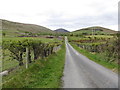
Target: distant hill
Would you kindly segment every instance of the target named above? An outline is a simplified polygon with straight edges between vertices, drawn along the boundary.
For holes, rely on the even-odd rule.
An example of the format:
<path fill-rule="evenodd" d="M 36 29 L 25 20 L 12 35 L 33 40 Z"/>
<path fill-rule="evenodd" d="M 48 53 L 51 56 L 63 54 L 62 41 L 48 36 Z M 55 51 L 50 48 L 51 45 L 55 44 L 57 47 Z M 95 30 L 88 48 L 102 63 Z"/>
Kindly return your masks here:
<path fill-rule="evenodd" d="M 65 29 L 61 28 L 59 29 L 53 30 L 56 32 L 64 33 L 68 33 L 69 31 Z"/>
<path fill-rule="evenodd" d="M 46 33 L 44 34 L 49 33 L 53 33 L 55 32 L 45 27 L 37 25 L 31 24 L 27 24 L 15 22 L 4 20 L 2 20 L 2 24 L 3 32 L 10 36 L 11 35 L 16 36 L 21 35 L 25 33 Z"/>
<path fill-rule="evenodd" d="M 118 32 L 107 28 L 106 28 L 98 26 L 96 26 L 94 27 L 83 28 L 72 32 L 74 34 L 81 34 L 85 35 L 90 34 L 94 34 L 98 35 L 101 34 L 99 35 L 104 34 L 114 34 Z"/>

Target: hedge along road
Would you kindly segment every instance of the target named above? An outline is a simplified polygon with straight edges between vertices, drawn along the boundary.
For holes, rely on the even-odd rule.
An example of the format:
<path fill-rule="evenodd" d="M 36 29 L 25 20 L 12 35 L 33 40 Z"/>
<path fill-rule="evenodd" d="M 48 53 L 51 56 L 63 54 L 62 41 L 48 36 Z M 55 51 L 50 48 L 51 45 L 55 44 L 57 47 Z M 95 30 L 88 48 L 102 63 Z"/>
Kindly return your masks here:
<path fill-rule="evenodd" d="M 86 57 L 77 52 L 68 42 L 67 39 L 67 37 L 65 37 L 66 49 L 66 59 L 64 71 L 63 82 L 63 88 L 118 88 L 118 76 L 117 74 L 102 66 L 90 60 Z"/>

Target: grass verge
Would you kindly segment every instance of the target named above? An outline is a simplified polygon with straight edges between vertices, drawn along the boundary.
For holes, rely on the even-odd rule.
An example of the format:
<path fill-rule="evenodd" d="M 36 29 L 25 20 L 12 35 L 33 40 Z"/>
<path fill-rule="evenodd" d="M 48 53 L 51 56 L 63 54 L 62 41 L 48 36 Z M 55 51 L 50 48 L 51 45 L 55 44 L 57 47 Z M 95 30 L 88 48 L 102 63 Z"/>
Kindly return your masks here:
<path fill-rule="evenodd" d="M 11 75 L 9 75 L 5 77 L 4 77 L 3 88 L 59 88 L 61 85 L 61 78 L 63 74 L 64 63 L 65 59 L 65 45 L 62 45 L 61 49 L 58 52 L 51 55 L 45 59 L 43 60 L 38 60 L 34 63 L 30 65 L 28 69 L 24 69 L 23 67 L 19 68 L 22 69 L 16 72 L 11 73 Z"/>
<path fill-rule="evenodd" d="M 93 54 L 88 51 L 81 48 L 74 44 L 70 43 L 74 48 L 75 49 L 82 54 L 91 60 L 107 68 L 112 70 L 113 71 L 118 72 L 118 64 L 114 63 L 110 63 L 104 60 L 104 57 L 101 56 L 97 54 Z"/>

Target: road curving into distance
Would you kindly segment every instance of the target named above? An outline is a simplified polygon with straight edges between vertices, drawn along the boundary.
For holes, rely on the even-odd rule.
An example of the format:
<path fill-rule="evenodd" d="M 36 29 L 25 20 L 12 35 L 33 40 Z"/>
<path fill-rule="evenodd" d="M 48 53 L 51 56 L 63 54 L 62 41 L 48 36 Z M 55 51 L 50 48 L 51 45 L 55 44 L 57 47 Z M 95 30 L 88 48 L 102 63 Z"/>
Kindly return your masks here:
<path fill-rule="evenodd" d="M 118 75 L 110 70 L 90 60 L 86 57 L 77 52 L 68 42 L 67 39 L 67 37 L 65 37 L 66 51 L 66 60 L 64 70 L 64 75 L 62 79 L 63 79 L 63 88 L 118 88 Z"/>

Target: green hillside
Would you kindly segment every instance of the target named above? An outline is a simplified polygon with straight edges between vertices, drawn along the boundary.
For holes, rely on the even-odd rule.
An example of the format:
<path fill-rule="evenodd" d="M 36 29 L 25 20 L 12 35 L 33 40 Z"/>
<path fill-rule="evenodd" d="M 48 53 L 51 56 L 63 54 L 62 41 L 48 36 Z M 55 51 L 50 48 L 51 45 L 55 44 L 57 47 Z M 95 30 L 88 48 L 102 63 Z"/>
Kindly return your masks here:
<path fill-rule="evenodd" d="M 45 27 L 37 25 L 31 24 L 27 24 L 15 22 L 8 21 L 6 20 L 2 20 L 2 22 L 3 34 L 4 32 L 6 36 L 19 36 L 27 34 L 32 34 L 30 33 L 35 34 L 44 34 L 55 33 L 53 31 Z"/>
<path fill-rule="evenodd" d="M 118 32 L 107 28 L 97 26 L 95 27 L 90 27 L 77 30 L 72 32 L 72 34 L 76 34 L 89 35 L 99 35 L 110 34 L 114 34 Z"/>

